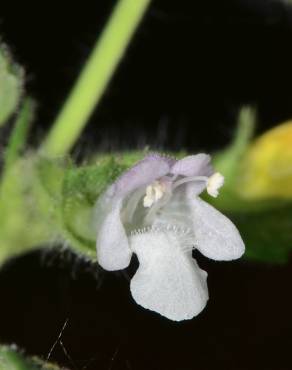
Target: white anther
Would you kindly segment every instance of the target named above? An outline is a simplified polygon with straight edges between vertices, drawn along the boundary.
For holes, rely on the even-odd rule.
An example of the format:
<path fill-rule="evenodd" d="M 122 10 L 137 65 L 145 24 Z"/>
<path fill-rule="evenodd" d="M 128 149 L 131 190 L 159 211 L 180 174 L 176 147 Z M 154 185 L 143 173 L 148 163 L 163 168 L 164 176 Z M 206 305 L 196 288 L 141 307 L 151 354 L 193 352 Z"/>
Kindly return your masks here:
<path fill-rule="evenodd" d="M 154 183 L 146 187 L 146 195 L 143 200 L 143 205 L 148 208 L 152 206 L 155 203 L 162 198 L 165 193 L 166 189 L 166 187 L 162 182 L 156 181 Z"/>
<path fill-rule="evenodd" d="M 213 197 L 217 197 L 219 193 L 219 191 L 218 190 L 223 186 L 224 182 L 224 176 L 218 172 L 216 172 L 210 177 L 209 178 L 207 184 L 207 193 Z"/>

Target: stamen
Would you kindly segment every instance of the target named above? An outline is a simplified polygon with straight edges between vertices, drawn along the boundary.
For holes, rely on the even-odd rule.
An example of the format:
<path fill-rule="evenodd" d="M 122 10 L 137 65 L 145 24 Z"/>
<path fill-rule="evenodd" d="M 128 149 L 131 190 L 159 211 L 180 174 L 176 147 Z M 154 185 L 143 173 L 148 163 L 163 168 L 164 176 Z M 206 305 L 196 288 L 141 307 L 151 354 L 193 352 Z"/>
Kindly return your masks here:
<path fill-rule="evenodd" d="M 172 190 L 176 189 L 179 186 L 185 183 L 186 183 L 194 181 L 202 181 L 207 183 L 209 178 L 206 176 L 194 176 L 192 177 L 185 177 L 173 183 Z"/>
<path fill-rule="evenodd" d="M 207 190 L 208 194 L 214 197 L 217 197 L 219 193 L 219 191 L 218 190 L 223 186 L 224 182 L 224 176 L 218 172 L 216 172 L 208 179 L 207 186 Z"/>
<path fill-rule="evenodd" d="M 158 210 L 164 206 L 169 200 L 171 196 L 171 194 L 169 191 L 164 197 L 156 202 L 149 210 L 146 216 L 145 217 L 144 222 L 147 224 L 151 224 Z"/>
<path fill-rule="evenodd" d="M 155 203 L 156 203 L 162 198 L 166 191 L 166 187 L 164 183 L 160 181 L 155 181 L 154 183 L 146 187 L 146 195 L 143 200 L 143 204 L 145 208 L 149 208 Z"/>

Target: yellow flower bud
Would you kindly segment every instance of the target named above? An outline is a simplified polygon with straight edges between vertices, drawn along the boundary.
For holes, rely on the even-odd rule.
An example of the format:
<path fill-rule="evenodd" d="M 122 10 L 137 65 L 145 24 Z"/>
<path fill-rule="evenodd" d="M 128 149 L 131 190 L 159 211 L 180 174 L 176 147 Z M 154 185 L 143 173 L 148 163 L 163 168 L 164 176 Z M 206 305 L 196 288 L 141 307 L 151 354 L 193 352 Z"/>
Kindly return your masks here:
<path fill-rule="evenodd" d="M 287 199 L 292 198 L 292 121 L 288 121 L 270 130 L 261 136 L 252 143 L 243 159 L 243 167 L 240 172 L 240 178 L 238 178 L 238 189 L 241 196 L 245 198 L 254 199 L 267 199 L 276 198 Z"/>

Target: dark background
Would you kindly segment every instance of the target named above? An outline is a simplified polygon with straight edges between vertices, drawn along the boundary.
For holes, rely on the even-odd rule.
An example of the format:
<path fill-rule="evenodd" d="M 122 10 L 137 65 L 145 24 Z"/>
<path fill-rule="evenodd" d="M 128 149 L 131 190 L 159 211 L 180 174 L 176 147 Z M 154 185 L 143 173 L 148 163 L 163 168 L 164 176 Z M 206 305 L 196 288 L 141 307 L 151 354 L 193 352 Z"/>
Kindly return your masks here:
<path fill-rule="evenodd" d="M 194 320 L 182 323 L 173 323 L 137 306 L 130 297 L 128 276 L 134 271 L 123 273 L 100 273 L 97 268 L 78 261 L 67 252 L 59 256 L 53 253 L 34 253 L 6 264 L 0 275 L 0 342 L 16 342 L 29 353 L 47 356 L 67 317 L 68 325 L 63 334 L 64 349 L 57 345 L 50 358 L 75 370 L 156 369 L 197 370 L 244 370 L 255 369 L 292 370 L 292 315 L 291 285 L 292 265 L 274 266 L 241 261 L 229 263 L 217 263 L 198 256 L 200 265 L 209 272 L 210 302 L 205 310 Z M 292 116 L 292 47 L 292 10 L 284 2 L 267 0 L 191 1 L 154 0 L 151 7 L 116 75 L 77 147 L 78 152 L 104 149 L 139 148 L 145 145 L 167 149 L 212 150 L 220 148 L 232 139 L 237 111 L 242 104 L 251 103 L 257 106 L 259 113 L 258 133 Z M 34 146 L 40 141 L 55 116 L 112 8 L 114 1 L 105 0 L 93 2 L 38 2 L 2 2 L 0 9 L 0 34 L 10 46 L 15 57 L 27 69 L 27 91 L 38 100 L 38 114 L 31 139 Z"/>
<path fill-rule="evenodd" d="M 225 0 L 194 1 L 154 0 L 150 9 L 99 108 L 93 118 L 82 143 L 87 148 L 89 141 L 94 150 L 105 144 L 114 149 L 123 146 L 137 147 L 147 144 L 175 149 L 183 147 L 190 149 L 214 149 L 228 143 L 232 135 L 238 107 L 244 103 L 257 104 L 261 123 L 260 130 L 292 116 L 291 66 L 292 62 L 291 42 L 292 26 L 292 10 L 282 2 L 269 0 Z M 0 10 L 0 34 L 11 47 L 16 59 L 27 69 L 27 90 L 39 101 L 39 114 L 34 137 L 40 138 L 55 116 L 104 24 L 115 2 L 111 0 L 99 0 L 81 5 L 77 2 L 27 1 L 23 2 L 3 1 Z"/>

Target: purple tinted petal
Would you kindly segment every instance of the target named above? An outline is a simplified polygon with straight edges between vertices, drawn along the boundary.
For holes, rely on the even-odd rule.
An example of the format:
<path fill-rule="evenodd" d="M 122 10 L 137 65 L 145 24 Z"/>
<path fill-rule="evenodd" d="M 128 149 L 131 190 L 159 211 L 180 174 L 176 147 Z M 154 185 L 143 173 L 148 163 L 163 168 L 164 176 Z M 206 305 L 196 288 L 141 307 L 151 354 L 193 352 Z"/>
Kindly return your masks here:
<path fill-rule="evenodd" d="M 120 196 L 124 196 L 138 188 L 149 184 L 168 173 L 170 169 L 169 160 L 157 154 L 153 154 L 147 156 L 142 160 L 132 167 L 118 178 L 114 185 L 114 195 Z"/>
<path fill-rule="evenodd" d="M 148 156 L 150 156 L 164 160 L 169 166 L 171 168 L 177 161 L 178 160 L 168 155 L 161 155 L 157 153 L 152 153 Z"/>
<path fill-rule="evenodd" d="M 106 270 L 111 271 L 123 269 L 129 265 L 132 254 L 128 244 L 128 239 L 124 228 L 120 218 L 120 213 L 122 205 L 123 199 L 115 197 L 110 199 L 106 194 L 101 197 L 96 206 L 97 232 L 97 240 L 96 244 L 97 252 L 97 259 L 99 264 Z"/>
<path fill-rule="evenodd" d="M 202 153 L 199 154 L 188 156 L 178 161 L 172 166 L 171 171 L 172 174 L 185 176 L 189 177 L 190 176 L 209 176 L 214 173 L 213 169 L 210 163 L 211 159 L 209 155 Z"/>

